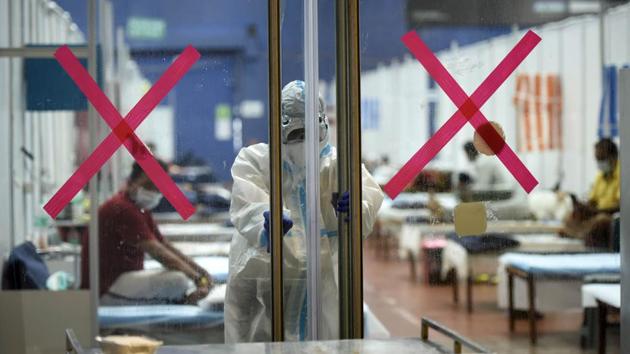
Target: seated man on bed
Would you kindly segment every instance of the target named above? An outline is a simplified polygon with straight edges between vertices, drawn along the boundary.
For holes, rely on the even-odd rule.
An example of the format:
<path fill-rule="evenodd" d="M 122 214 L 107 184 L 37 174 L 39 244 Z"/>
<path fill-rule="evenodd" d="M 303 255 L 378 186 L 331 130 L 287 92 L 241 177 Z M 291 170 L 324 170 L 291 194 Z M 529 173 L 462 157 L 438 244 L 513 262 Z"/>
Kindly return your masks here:
<path fill-rule="evenodd" d="M 587 203 L 579 202 L 576 197 L 572 195 L 573 203 L 573 212 L 566 218 L 564 233 L 570 236 L 584 239 L 586 246 L 609 249 L 613 247 L 611 227 L 612 223 L 612 214 L 618 212 L 620 207 L 620 163 L 618 159 L 618 150 L 616 145 L 610 138 L 603 138 L 595 146 L 595 156 L 599 170 L 591 190 Z"/>
<path fill-rule="evenodd" d="M 138 164 L 134 162 L 126 187 L 100 206 L 98 214 L 99 220 L 100 287 L 101 303 L 105 305 L 115 305 L 169 303 L 194 303 L 208 295 L 212 280 L 207 271 L 177 249 L 161 235 L 150 211 L 157 205 L 162 197 L 160 193 Z M 144 270 L 145 253 L 160 262 L 166 270 Z M 83 284 L 87 286 L 88 263 L 83 256 Z M 159 161 L 164 169 L 166 164 Z"/>
<path fill-rule="evenodd" d="M 485 199 L 496 199 L 494 194 L 510 194 L 514 189 L 515 185 L 510 177 L 506 172 L 506 170 L 495 156 L 485 156 L 479 152 L 472 141 L 469 141 L 464 144 L 463 149 L 470 164 L 470 170 L 459 174 L 459 181 L 460 198 L 465 201 L 469 201 L 475 199 L 474 195 L 483 193 L 487 194 Z"/>
<path fill-rule="evenodd" d="M 527 203 L 527 194 L 522 190 L 497 157 L 480 152 L 472 141 L 468 141 L 462 146 L 470 165 L 468 171 L 460 173 L 457 187 L 458 197 L 464 202 L 480 201 L 489 202 L 488 206 L 497 218 L 515 220 L 528 219 L 531 215 Z"/>

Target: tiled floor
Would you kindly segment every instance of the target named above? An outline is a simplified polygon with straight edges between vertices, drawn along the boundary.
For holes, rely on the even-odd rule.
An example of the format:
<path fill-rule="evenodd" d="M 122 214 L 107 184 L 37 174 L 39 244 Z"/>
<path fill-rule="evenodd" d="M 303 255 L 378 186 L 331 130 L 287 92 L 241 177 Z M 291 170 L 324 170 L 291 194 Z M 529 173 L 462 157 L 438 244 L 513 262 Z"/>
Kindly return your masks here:
<path fill-rule="evenodd" d="M 375 314 L 383 323 L 394 337 L 418 337 L 420 333 L 420 316 L 429 317 L 437 321 L 497 353 L 552 353 L 557 354 L 572 353 L 595 353 L 596 349 L 582 350 L 579 344 L 579 330 L 582 320 L 582 311 L 545 314 L 544 318 L 539 321 L 539 338 L 536 347 L 530 346 L 527 333 L 527 321 L 517 321 L 515 334 L 509 334 L 506 314 L 496 307 L 496 288 L 490 285 L 476 285 L 474 290 L 475 300 L 475 310 L 472 315 L 467 314 L 462 304 L 458 307 L 453 304 L 451 288 L 446 286 L 437 287 L 410 281 L 408 263 L 392 259 L 386 261 L 374 255 L 373 250 L 366 250 L 364 258 L 364 298 Z M 618 330 L 610 329 L 608 337 L 608 353 L 619 353 L 619 339 Z"/>

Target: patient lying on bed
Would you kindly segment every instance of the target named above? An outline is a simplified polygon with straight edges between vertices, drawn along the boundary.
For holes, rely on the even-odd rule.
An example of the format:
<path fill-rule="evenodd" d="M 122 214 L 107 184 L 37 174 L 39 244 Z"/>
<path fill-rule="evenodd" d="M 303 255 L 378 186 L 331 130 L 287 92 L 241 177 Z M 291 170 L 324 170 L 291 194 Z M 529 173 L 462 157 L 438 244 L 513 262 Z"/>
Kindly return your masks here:
<path fill-rule="evenodd" d="M 161 235 L 153 219 L 151 211 L 163 197 L 138 164 L 134 163 L 126 187 L 99 207 L 99 284 L 102 305 L 150 304 L 161 303 L 194 303 L 207 296 L 212 285 L 212 279 L 207 271 L 177 249 Z M 89 287 L 87 252 L 88 247 L 84 243 L 82 262 L 82 287 Z M 154 259 L 161 263 L 166 270 L 144 270 L 144 254 L 148 254 Z M 165 169 L 165 164 L 160 162 Z"/>

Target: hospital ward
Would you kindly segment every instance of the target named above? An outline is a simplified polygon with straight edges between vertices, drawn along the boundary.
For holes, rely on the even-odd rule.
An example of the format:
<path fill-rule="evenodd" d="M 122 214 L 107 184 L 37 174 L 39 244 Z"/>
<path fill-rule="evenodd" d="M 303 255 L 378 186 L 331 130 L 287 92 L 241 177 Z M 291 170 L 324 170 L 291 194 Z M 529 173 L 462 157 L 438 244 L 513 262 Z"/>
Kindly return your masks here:
<path fill-rule="evenodd" d="M 630 169 L 630 69 L 630 0 L 0 0 L 0 354 L 381 353 L 630 354 L 630 292 L 630 245 Z"/>

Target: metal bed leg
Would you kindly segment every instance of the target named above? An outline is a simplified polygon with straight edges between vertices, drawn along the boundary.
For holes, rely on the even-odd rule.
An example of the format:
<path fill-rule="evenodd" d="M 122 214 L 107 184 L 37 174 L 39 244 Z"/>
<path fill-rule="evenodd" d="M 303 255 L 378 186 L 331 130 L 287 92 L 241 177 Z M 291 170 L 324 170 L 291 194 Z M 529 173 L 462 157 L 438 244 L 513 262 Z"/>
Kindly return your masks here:
<path fill-rule="evenodd" d="M 607 305 L 597 300 L 598 316 L 598 354 L 606 354 L 606 344 L 607 310 Z"/>
<path fill-rule="evenodd" d="M 407 255 L 410 267 L 411 280 L 414 282 L 416 282 L 417 281 L 416 262 L 415 258 L 412 251 L 408 250 L 408 254 Z"/>
<path fill-rule="evenodd" d="M 535 288 L 534 277 L 530 274 L 528 274 L 527 281 L 528 294 L 529 310 L 528 314 L 530 341 L 531 344 L 536 344 L 537 340 L 536 316 L 535 295 Z"/>
<path fill-rule="evenodd" d="M 510 332 L 514 332 L 515 328 L 514 309 L 514 275 L 507 269 L 508 281 L 508 307 L 509 329 Z"/>
<path fill-rule="evenodd" d="M 453 301 L 456 306 L 459 302 L 459 282 L 457 270 L 454 267 L 451 271 L 452 281 L 452 289 Z"/>

